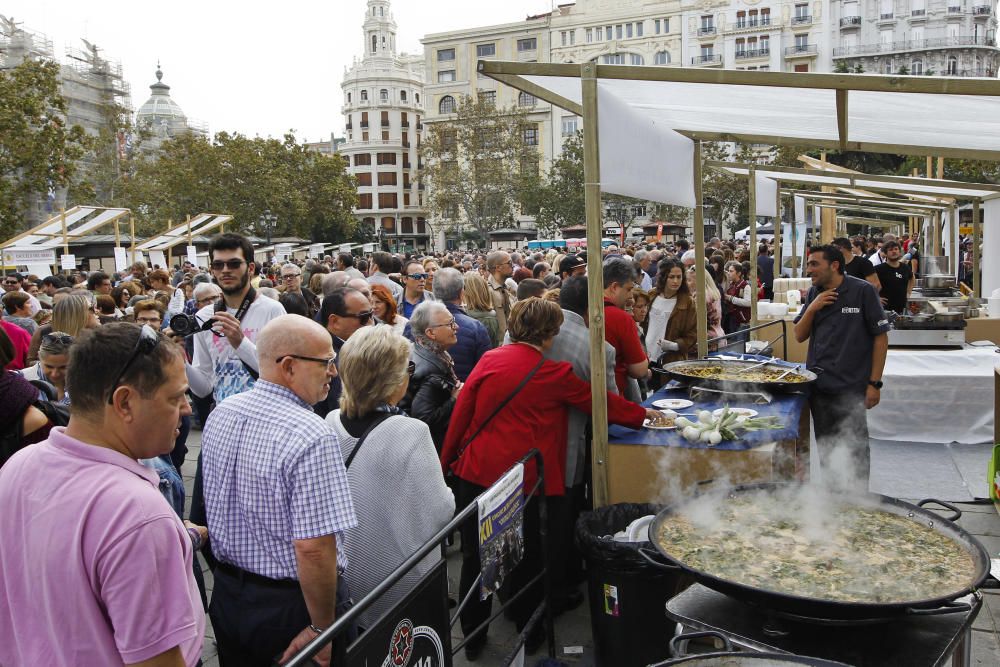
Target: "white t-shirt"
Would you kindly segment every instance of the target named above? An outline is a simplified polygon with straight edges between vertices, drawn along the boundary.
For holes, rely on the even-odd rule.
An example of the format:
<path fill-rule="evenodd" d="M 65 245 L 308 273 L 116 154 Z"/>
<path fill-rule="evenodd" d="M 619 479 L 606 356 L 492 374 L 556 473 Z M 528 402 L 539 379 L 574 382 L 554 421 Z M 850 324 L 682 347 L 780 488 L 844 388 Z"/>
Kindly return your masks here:
<path fill-rule="evenodd" d="M 645 345 L 648 357 L 654 360 L 660 358 L 662 351 L 657 343 L 664 338 L 668 321 L 677 303 L 676 297 L 668 298 L 658 295 L 650 306 L 649 317 L 649 322 L 646 334 Z"/>
<path fill-rule="evenodd" d="M 280 302 L 258 295 L 241 321 L 241 326 L 244 338 L 238 349 L 234 349 L 225 337 L 220 337 L 209 331 L 195 334 L 193 361 L 186 366 L 188 381 L 193 394 L 204 397 L 213 392 L 216 403 L 221 403 L 224 399 L 247 390 L 253 386 L 254 380 L 244 364 L 251 367 L 255 372 L 259 371 L 255 342 L 260 331 L 269 321 L 286 313 Z M 213 317 L 214 305 L 209 305 L 199 310 L 195 317 L 202 323 Z M 237 309 L 227 308 L 228 314 L 235 315 Z"/>

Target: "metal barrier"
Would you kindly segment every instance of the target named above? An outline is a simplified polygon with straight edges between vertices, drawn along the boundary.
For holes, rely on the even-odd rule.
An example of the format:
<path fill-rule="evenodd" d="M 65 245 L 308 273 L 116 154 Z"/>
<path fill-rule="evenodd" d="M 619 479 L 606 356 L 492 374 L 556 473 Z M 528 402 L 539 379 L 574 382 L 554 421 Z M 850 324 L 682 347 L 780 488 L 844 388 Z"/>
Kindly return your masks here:
<path fill-rule="evenodd" d="M 770 341 L 771 345 L 781 339 L 783 347 L 783 353 L 782 358 L 787 360 L 788 352 L 787 336 L 788 330 L 788 322 L 783 319 L 779 319 L 743 329 L 718 337 L 707 340 L 709 347 L 714 343 L 719 343 L 723 341 L 727 341 L 726 345 L 719 346 L 716 351 L 725 350 L 740 345 L 744 345 L 748 340 L 741 337 L 755 331 L 759 331 L 779 324 L 782 330 L 780 335 Z M 728 342 L 728 339 L 738 335 L 742 339 L 732 342 Z"/>
<path fill-rule="evenodd" d="M 474 500 L 441 529 L 367 595 L 356 603 L 352 607 L 286 663 L 283 667 L 305 667 L 311 664 L 311 659 L 330 643 L 351 626 L 364 610 L 390 589 L 435 549 L 443 549 L 443 542 L 464 522 L 478 516 L 478 503 Z M 532 615 L 511 655 L 515 657 L 526 637 L 539 621 L 544 622 L 549 657 L 555 658 L 555 643 L 553 617 L 551 611 L 552 590 L 547 565 L 549 557 L 546 498 L 544 494 L 544 468 L 542 456 L 538 449 L 532 449 L 514 465 L 525 464 L 534 458 L 536 465 L 537 478 L 531 489 L 524 492 L 525 497 L 530 498 L 538 491 L 540 535 L 542 554 L 542 569 L 524 588 L 501 605 L 499 610 L 469 634 L 474 635 L 487 627 L 510 605 L 532 588 L 542 579 L 544 590 L 543 602 Z M 473 595 L 478 593 L 482 577 L 481 571 L 469 592 L 456 609 L 450 621 L 450 627 L 454 626 Z M 347 642 L 338 642 L 330 663 L 342 667 L 347 665 Z M 466 638 L 452 649 L 453 656 L 468 643 Z"/>

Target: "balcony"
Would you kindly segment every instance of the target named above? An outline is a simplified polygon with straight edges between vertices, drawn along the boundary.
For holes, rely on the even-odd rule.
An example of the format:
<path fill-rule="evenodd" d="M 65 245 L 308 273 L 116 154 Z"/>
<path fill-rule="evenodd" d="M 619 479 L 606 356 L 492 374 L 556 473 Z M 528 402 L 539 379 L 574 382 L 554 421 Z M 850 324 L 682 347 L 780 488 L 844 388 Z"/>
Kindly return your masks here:
<path fill-rule="evenodd" d="M 763 17 L 739 20 L 733 25 L 732 30 L 739 30 L 754 29 L 762 27 L 768 27 L 772 25 L 771 19 L 768 15 Z"/>
<path fill-rule="evenodd" d="M 410 143 L 407 139 L 407 141 L 403 141 L 402 144 L 403 148 L 410 148 Z"/>
<path fill-rule="evenodd" d="M 699 37 L 712 36 L 716 34 L 717 30 L 714 25 L 704 25 L 699 28 L 697 33 Z"/>
<path fill-rule="evenodd" d="M 368 129 L 369 127 L 369 122 L 367 121 L 361 121 L 360 124 L 361 129 Z"/>
<path fill-rule="evenodd" d="M 423 130 L 423 126 L 424 127 L 422 122 L 418 122 L 416 126 L 417 131 L 419 131 Z"/>
<path fill-rule="evenodd" d="M 381 123 L 381 127 L 384 128 L 389 128 L 390 126 L 390 121 L 388 120 L 382 120 Z"/>
<path fill-rule="evenodd" d="M 947 12 L 949 15 L 962 14 L 962 6 L 947 6 Z"/>
<path fill-rule="evenodd" d="M 860 27 L 863 19 L 859 16 L 849 16 L 847 17 L 842 17 L 839 23 L 841 28 L 843 29 Z"/>
<path fill-rule="evenodd" d="M 901 41 L 886 43 L 877 43 L 847 47 L 838 47 L 833 49 L 833 58 L 880 54 L 904 51 L 909 51 L 976 46 L 983 47 L 996 47 L 996 39 L 979 36 L 964 36 Z"/>
<path fill-rule="evenodd" d="M 812 23 L 812 19 L 811 15 L 806 14 L 804 15 L 796 15 L 791 18 L 791 25 L 795 26 L 798 25 L 807 25 Z"/>
<path fill-rule="evenodd" d="M 401 123 L 401 127 L 404 128 L 408 128 L 410 127 L 410 123 L 407 121 L 402 121 Z"/>
<path fill-rule="evenodd" d="M 973 15 L 978 17 L 992 15 L 992 6 L 988 5 L 981 5 L 973 7 Z"/>
<path fill-rule="evenodd" d="M 815 44 L 802 44 L 788 47 L 785 48 L 784 55 L 786 58 L 809 57 L 817 55 L 818 51 L 818 46 Z"/>
<path fill-rule="evenodd" d="M 706 54 L 703 55 L 692 57 L 691 62 L 692 65 L 722 65 L 722 56 L 719 54 Z"/>
<path fill-rule="evenodd" d="M 912 9 L 910 15 L 911 18 L 926 18 L 926 9 Z"/>
<path fill-rule="evenodd" d="M 735 54 L 735 59 L 740 60 L 758 58 L 769 57 L 770 53 L 769 47 L 764 47 L 766 48 L 737 50 Z"/>
<path fill-rule="evenodd" d="M 353 128 L 352 124 L 350 122 L 345 125 L 347 131 L 349 131 L 353 129 Z"/>

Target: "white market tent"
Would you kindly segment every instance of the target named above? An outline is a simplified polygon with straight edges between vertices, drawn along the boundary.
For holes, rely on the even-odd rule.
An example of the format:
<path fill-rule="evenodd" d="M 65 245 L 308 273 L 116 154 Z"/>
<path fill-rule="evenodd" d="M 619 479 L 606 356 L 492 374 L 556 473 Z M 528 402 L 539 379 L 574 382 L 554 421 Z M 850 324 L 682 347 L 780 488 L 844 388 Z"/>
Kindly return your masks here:
<path fill-rule="evenodd" d="M 156 250 L 163 252 L 168 250 L 185 241 L 190 245 L 193 237 L 197 235 L 202 235 L 223 225 L 233 219 L 232 215 L 206 213 L 202 213 L 184 222 L 172 227 L 162 234 L 149 238 L 138 246 L 139 250 L 147 251 Z"/>
<path fill-rule="evenodd" d="M 704 262 L 701 156 L 701 140 L 812 146 L 820 148 L 929 156 L 1000 160 L 1000 81 L 991 79 L 736 71 L 715 69 L 479 61 L 478 72 L 583 117 L 585 182 L 588 237 L 594 243 L 601 235 L 601 191 L 694 208 L 694 244 L 698 263 Z M 606 395 L 593 392 L 595 506 L 606 504 L 608 487 Z M 605 383 L 603 356 L 604 324 L 601 284 L 590 280 L 591 380 L 600 387 Z M 588 255 L 588 273 L 594 277 L 602 272 L 599 253 Z M 706 321 L 699 317 L 699 356 L 707 351 Z M 705 313 L 704 278 L 698 271 L 698 308 Z M 757 214 L 756 199 L 751 186 L 751 220 Z"/>

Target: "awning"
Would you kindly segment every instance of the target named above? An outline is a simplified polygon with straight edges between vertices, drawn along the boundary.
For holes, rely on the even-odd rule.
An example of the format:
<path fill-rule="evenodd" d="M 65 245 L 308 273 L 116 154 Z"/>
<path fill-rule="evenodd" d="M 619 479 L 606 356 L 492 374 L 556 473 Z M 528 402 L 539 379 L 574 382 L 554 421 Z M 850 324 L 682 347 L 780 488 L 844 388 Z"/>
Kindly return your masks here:
<path fill-rule="evenodd" d="M 149 239 L 138 246 L 138 250 L 157 250 L 164 251 L 186 241 L 196 235 L 202 235 L 232 220 L 232 215 L 203 213 L 188 221 L 184 222 L 159 235 Z"/>

